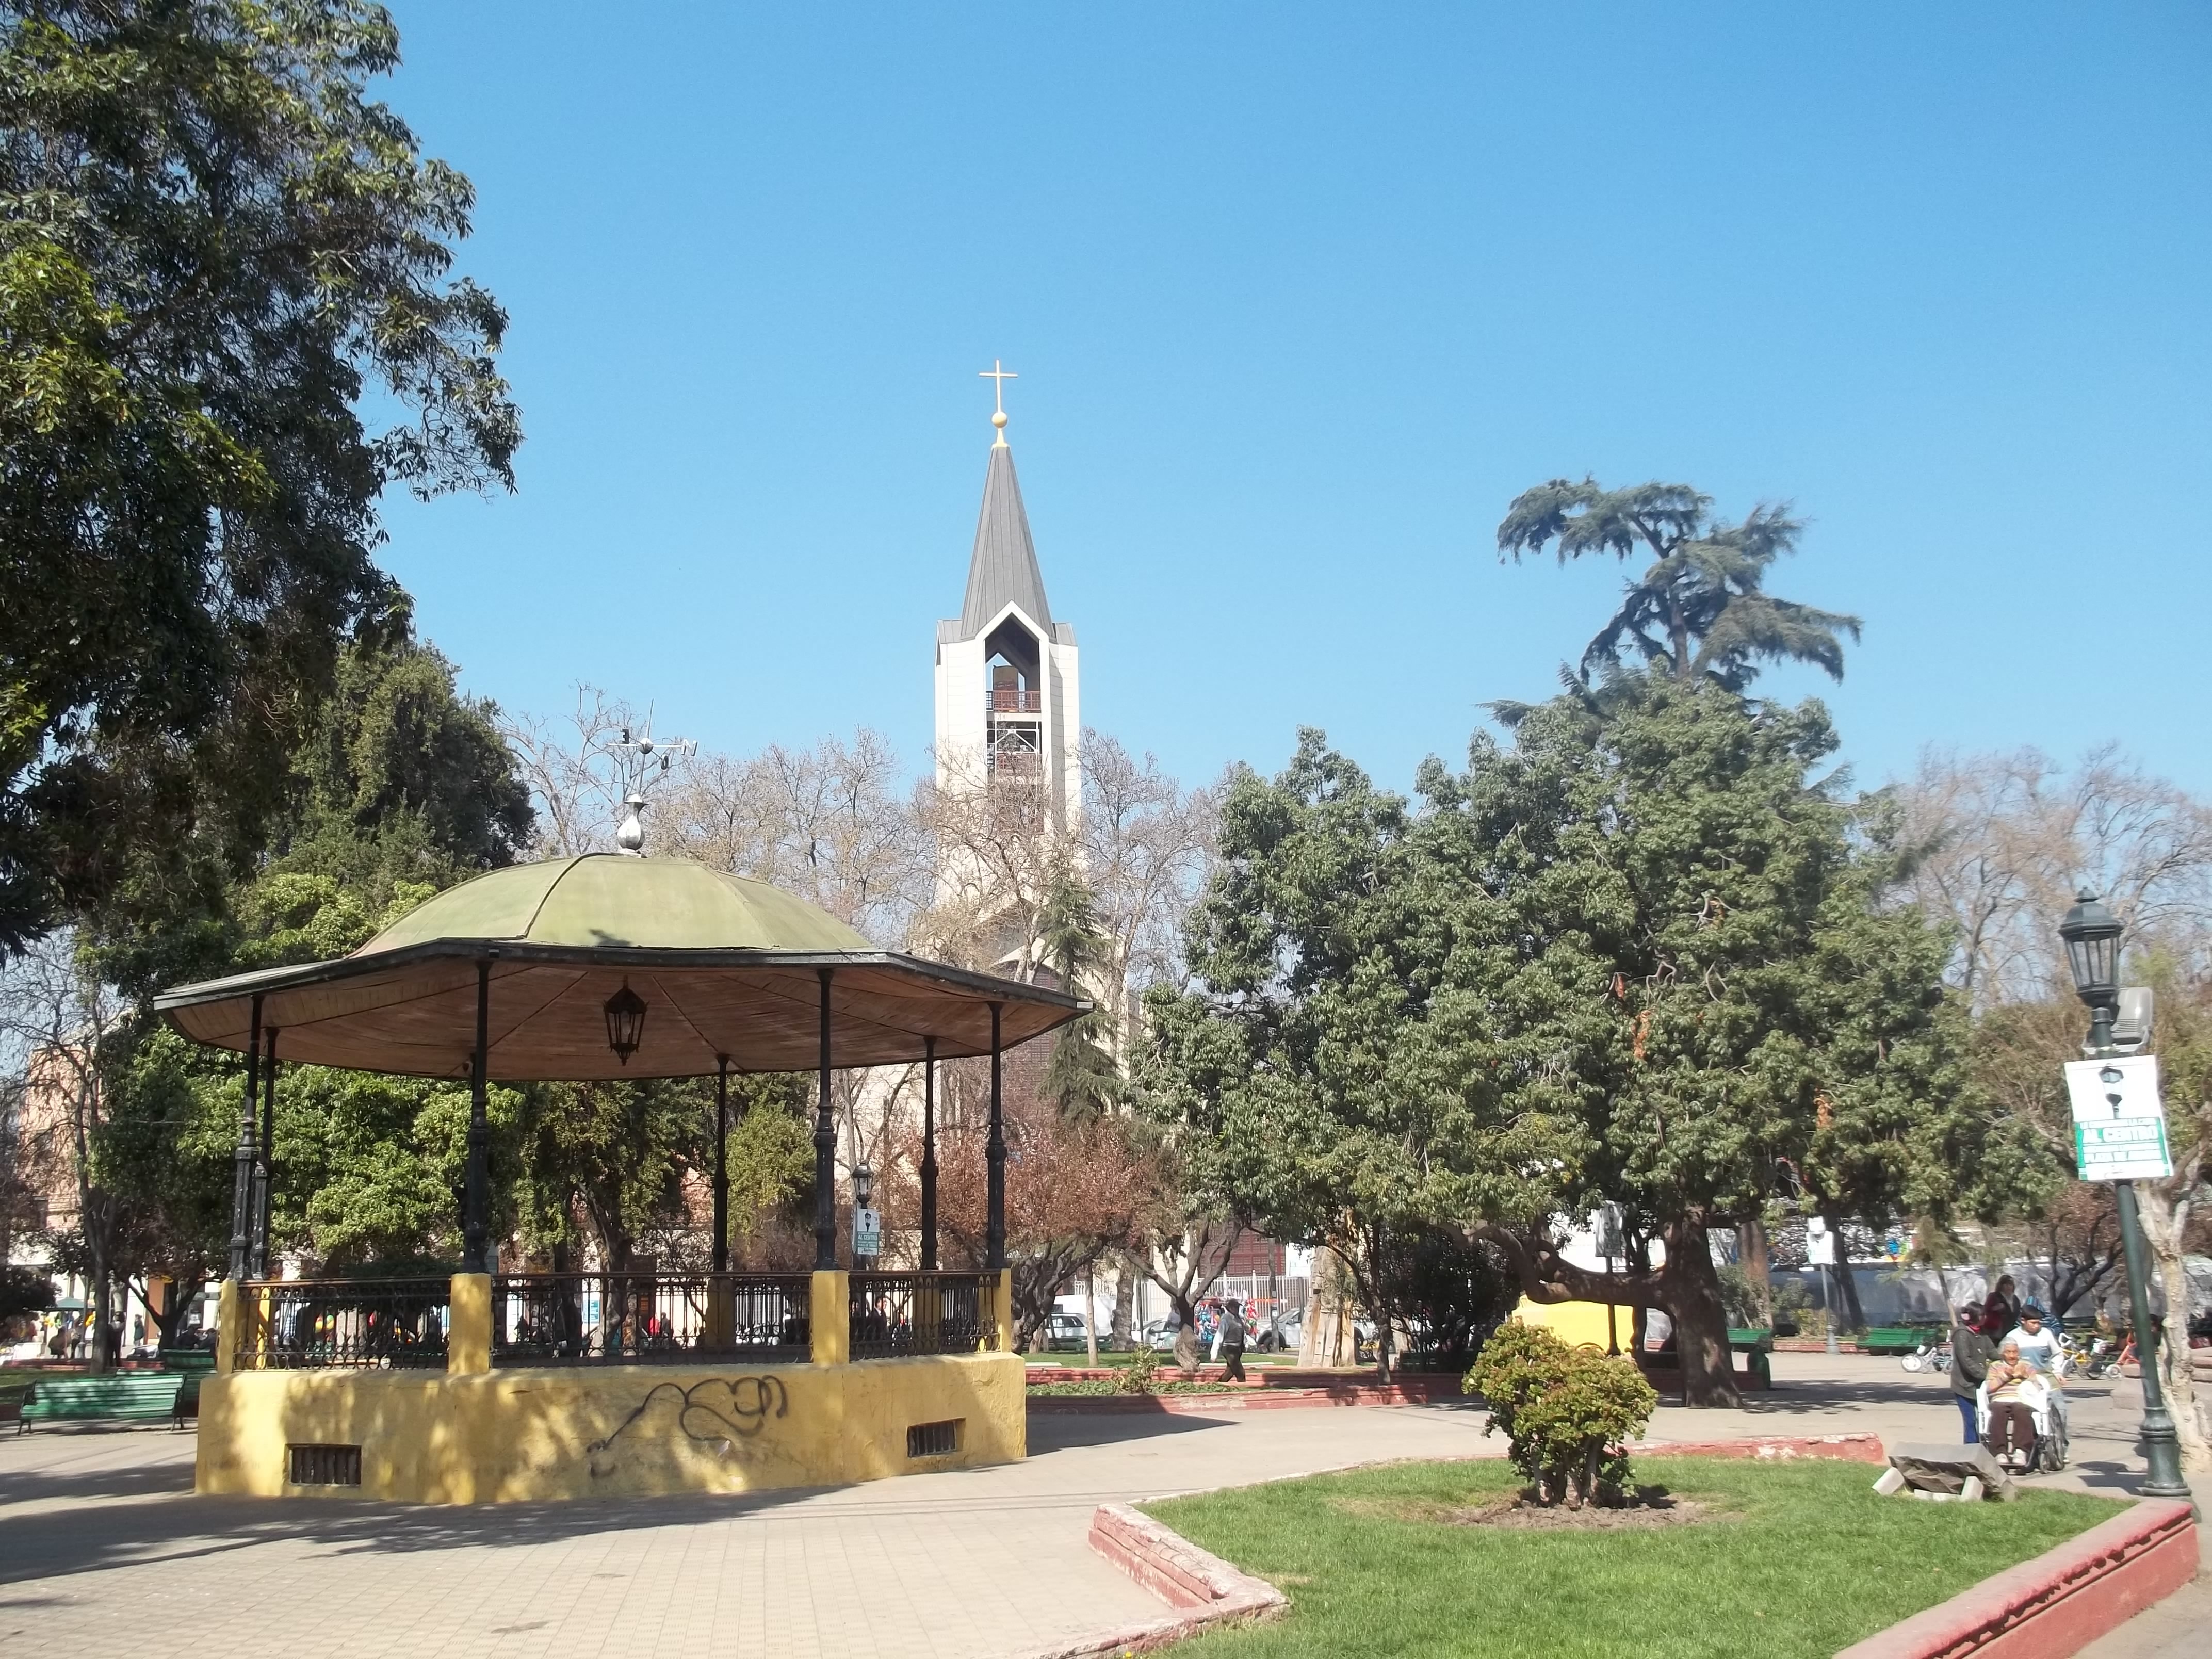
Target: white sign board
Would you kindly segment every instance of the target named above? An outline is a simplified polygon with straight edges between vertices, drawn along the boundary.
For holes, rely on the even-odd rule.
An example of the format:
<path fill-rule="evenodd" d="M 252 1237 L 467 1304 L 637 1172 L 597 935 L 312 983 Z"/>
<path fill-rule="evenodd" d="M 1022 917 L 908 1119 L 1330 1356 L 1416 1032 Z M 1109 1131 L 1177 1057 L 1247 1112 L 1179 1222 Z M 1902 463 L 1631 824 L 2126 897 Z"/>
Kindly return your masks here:
<path fill-rule="evenodd" d="M 1807 1258 L 1808 1265 L 1815 1267 L 1832 1267 L 1837 1264 L 1837 1240 L 1822 1217 L 1807 1217 L 1805 1224 Z"/>
<path fill-rule="evenodd" d="M 2166 1178 L 2172 1174 L 2155 1054 L 2069 1061 L 2064 1066 L 2075 1132 L 2077 1174 L 2084 1181 Z"/>
<path fill-rule="evenodd" d="M 858 1208 L 853 1213 L 853 1253 L 855 1257 L 874 1258 L 881 1255 L 882 1231 L 880 1212 L 872 1208 Z"/>

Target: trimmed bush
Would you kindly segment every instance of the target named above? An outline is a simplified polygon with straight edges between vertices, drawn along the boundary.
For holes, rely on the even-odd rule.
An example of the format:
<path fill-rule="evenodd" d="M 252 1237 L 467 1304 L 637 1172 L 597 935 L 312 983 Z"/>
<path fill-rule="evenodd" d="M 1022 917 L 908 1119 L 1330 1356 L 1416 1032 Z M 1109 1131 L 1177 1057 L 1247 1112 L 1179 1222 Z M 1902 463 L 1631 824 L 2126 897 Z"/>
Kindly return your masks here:
<path fill-rule="evenodd" d="M 1514 1319 L 1500 1328 L 1486 1342 L 1466 1378 L 1466 1388 L 1486 1399 L 1492 1413 L 1486 1433 L 1501 1429 L 1509 1436 L 1509 1460 L 1530 1483 L 1530 1496 L 1540 1505 L 1618 1504 L 1631 1477 L 1625 1446 L 1648 1423 L 1658 1398 L 1631 1358 L 1569 1345 L 1550 1330 Z"/>

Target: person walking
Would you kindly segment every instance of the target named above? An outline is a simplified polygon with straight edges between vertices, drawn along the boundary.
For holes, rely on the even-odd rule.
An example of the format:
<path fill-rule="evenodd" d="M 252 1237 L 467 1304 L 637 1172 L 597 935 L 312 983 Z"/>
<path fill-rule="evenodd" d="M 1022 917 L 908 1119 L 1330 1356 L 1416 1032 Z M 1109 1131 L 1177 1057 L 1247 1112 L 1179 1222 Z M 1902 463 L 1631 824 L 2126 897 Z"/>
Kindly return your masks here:
<path fill-rule="evenodd" d="M 2000 1277 L 1983 1304 L 1980 1330 L 1993 1341 L 2000 1341 L 2004 1334 L 2012 1330 L 2020 1323 L 2021 1300 L 2017 1295 L 2014 1279 L 2008 1274 Z"/>
<path fill-rule="evenodd" d="M 1990 1447 L 2000 1464 L 2022 1473 L 2032 1466 L 2035 1437 L 2033 1411 L 2023 1391 L 2040 1376 L 2036 1368 L 2021 1358 L 2018 1343 L 2008 1337 L 2001 1346 L 1998 1359 L 1989 1367 L 1985 1380 L 1990 1407 Z"/>
<path fill-rule="evenodd" d="M 1980 1328 L 1981 1308 L 1969 1304 L 1957 1310 L 1957 1318 L 1951 1333 L 1953 1393 L 1962 1419 L 1963 1444 L 1979 1444 L 1977 1395 L 1996 1355 L 1994 1342 Z"/>
<path fill-rule="evenodd" d="M 1243 1356 L 1246 1345 L 1248 1332 L 1241 1304 L 1233 1300 L 1224 1304 L 1220 1326 L 1221 1352 L 1224 1363 L 1224 1381 L 1247 1382 L 1243 1364 Z"/>

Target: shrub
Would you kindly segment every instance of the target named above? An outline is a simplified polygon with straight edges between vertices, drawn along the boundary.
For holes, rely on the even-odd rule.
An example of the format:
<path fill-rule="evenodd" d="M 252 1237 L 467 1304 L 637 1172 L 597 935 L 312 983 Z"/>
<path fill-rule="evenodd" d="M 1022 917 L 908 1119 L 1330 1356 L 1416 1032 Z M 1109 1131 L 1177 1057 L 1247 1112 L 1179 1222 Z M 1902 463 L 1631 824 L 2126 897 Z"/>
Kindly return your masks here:
<path fill-rule="evenodd" d="M 1135 1395 L 1149 1395 L 1155 1391 L 1159 1364 L 1159 1355 L 1148 1346 L 1139 1349 L 1121 1370 L 1121 1374 L 1115 1381 L 1119 1392 Z"/>
<path fill-rule="evenodd" d="M 1487 1400 L 1492 1414 L 1486 1432 L 1501 1429 L 1509 1436 L 1509 1460 L 1531 1484 L 1532 1496 L 1540 1505 L 1618 1503 L 1630 1477 L 1625 1444 L 1648 1423 L 1658 1398 L 1630 1358 L 1570 1346 L 1550 1330 L 1515 1320 L 1504 1324 L 1486 1342 L 1466 1379 L 1468 1388 Z"/>

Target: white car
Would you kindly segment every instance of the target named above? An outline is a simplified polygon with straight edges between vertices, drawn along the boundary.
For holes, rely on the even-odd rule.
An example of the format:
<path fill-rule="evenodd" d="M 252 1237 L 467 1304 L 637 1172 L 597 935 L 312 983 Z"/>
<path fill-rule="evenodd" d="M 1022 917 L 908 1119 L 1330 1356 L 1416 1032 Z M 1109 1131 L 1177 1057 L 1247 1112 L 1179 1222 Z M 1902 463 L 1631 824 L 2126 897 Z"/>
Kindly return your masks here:
<path fill-rule="evenodd" d="M 1064 1349 L 1087 1350 L 1088 1343 L 1085 1322 L 1080 1316 L 1057 1311 L 1048 1316 L 1042 1334 L 1047 1352 Z"/>

